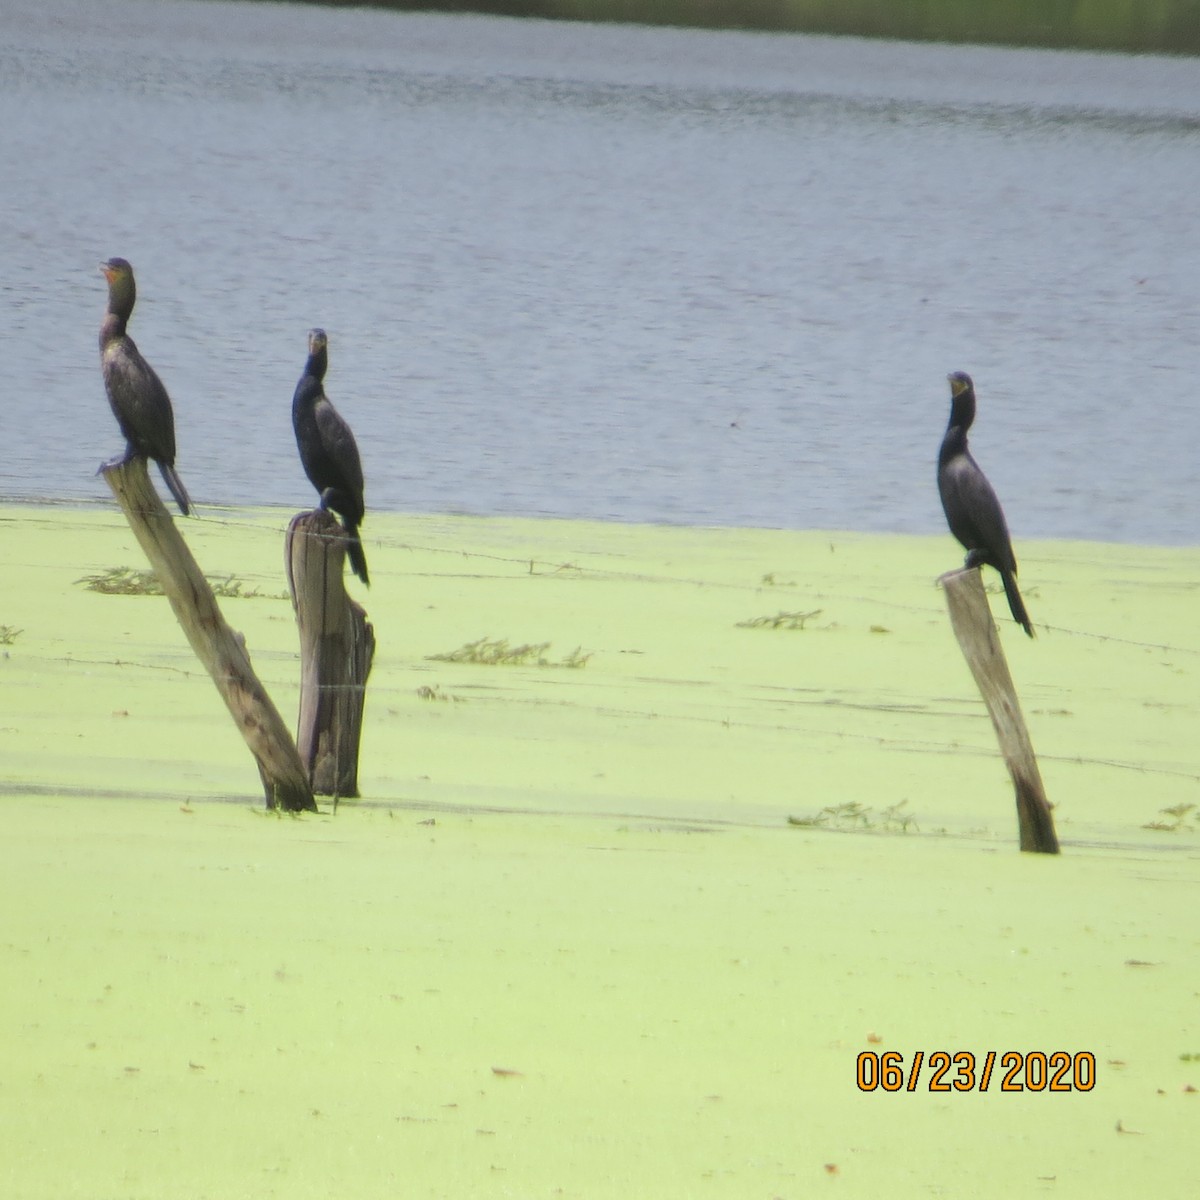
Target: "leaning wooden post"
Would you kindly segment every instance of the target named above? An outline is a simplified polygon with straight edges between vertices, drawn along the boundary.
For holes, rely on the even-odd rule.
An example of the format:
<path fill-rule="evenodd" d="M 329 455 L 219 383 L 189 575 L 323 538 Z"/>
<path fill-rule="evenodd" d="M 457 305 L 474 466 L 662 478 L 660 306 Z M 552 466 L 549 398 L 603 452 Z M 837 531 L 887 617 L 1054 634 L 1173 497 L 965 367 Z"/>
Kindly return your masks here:
<path fill-rule="evenodd" d="M 301 692 L 297 744 L 315 793 L 349 798 L 358 796 L 358 763 L 366 685 L 375 652 L 375 635 L 363 608 L 349 598 L 344 587 L 345 530 L 328 510 L 319 509 L 295 515 L 285 537 L 287 574 L 301 640 Z"/>
<path fill-rule="evenodd" d="M 145 459 L 137 458 L 100 468 L 148 559 L 196 655 L 209 672 L 257 762 L 268 808 L 317 811 L 313 794 L 291 734 L 253 670 L 241 635 L 228 626 L 221 614 L 211 588 L 148 478 Z"/>
<path fill-rule="evenodd" d="M 978 568 L 965 568 L 943 575 L 939 581 L 945 591 L 953 630 L 988 710 L 1015 790 L 1021 851 L 1055 854 L 1060 853 L 1050 805 L 1046 798 L 1037 762 L 991 613 Z"/>

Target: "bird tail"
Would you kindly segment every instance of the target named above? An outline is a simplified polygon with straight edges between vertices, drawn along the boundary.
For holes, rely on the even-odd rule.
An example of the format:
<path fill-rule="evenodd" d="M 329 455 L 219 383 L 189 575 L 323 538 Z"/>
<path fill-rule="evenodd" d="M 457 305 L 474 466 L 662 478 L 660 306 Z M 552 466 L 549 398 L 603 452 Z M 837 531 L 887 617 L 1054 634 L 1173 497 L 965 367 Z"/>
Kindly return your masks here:
<path fill-rule="evenodd" d="M 1009 571 L 1001 572 L 1004 589 L 1012 615 L 1015 621 L 1022 626 L 1030 639 L 1035 636 L 1033 627 L 1018 588 L 1015 575 Z"/>
<path fill-rule="evenodd" d="M 365 554 L 358 531 L 357 527 L 346 524 L 347 538 L 347 551 L 350 561 L 352 570 L 366 586 L 370 584 Z"/>
<path fill-rule="evenodd" d="M 184 516 L 190 515 L 191 509 L 191 503 L 183 484 L 175 470 L 173 465 L 161 460 L 158 463 L 163 479 Z"/>

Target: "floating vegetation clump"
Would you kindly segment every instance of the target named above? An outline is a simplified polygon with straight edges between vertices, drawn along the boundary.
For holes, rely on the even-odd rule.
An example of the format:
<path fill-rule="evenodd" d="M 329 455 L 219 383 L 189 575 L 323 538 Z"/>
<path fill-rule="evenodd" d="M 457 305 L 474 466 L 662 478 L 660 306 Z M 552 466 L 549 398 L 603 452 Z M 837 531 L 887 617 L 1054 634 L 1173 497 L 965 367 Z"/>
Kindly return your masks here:
<path fill-rule="evenodd" d="M 827 806 L 814 815 L 806 817 L 788 816 L 788 824 L 799 827 L 848 831 L 862 830 L 896 834 L 920 830 L 913 815 L 903 811 L 908 801 L 901 801 L 889 807 L 878 811 L 857 802 L 844 802 L 837 805 Z"/>
<path fill-rule="evenodd" d="M 584 652 L 578 647 L 562 659 L 553 660 L 548 657 L 550 642 L 512 646 L 507 639 L 489 639 L 485 637 L 466 644 L 456 650 L 427 656 L 429 660 L 456 663 L 467 663 L 489 665 L 582 668 L 591 659 L 591 652 Z"/>
<path fill-rule="evenodd" d="M 114 567 L 79 579 L 75 581 L 90 590 L 109 595 L 162 595 L 163 591 L 155 573 L 148 569 L 140 570 L 128 567 Z M 247 587 L 242 580 L 233 575 L 221 577 L 206 577 L 215 595 L 220 598 L 258 598 L 263 595 L 257 587 Z"/>
<path fill-rule="evenodd" d="M 419 698 L 432 701 L 455 702 L 462 702 L 466 698 L 455 694 L 443 692 L 439 686 L 421 685 L 416 690 L 416 694 Z"/>
<path fill-rule="evenodd" d="M 742 628 L 803 630 L 807 622 L 819 616 L 824 611 L 819 609 L 806 612 L 791 612 L 781 611 L 773 616 L 765 616 L 737 622 L 736 627 Z"/>
<path fill-rule="evenodd" d="M 291 599 L 286 592 L 274 593 L 264 593 L 256 586 L 247 586 L 244 581 L 233 575 L 222 578 L 206 576 L 215 595 L 220 598 L 246 598 Z"/>
<path fill-rule="evenodd" d="M 89 590 L 109 595 L 162 595 L 162 589 L 154 572 L 150 570 L 138 570 L 128 567 L 113 567 L 101 572 L 82 577 L 75 582 L 82 584 Z"/>
<path fill-rule="evenodd" d="M 0 625 L 0 645 L 13 645 L 23 630 L 10 625 Z"/>
<path fill-rule="evenodd" d="M 1183 803 L 1165 808 L 1159 810 L 1161 819 L 1146 823 L 1142 828 L 1150 830 L 1168 832 L 1177 832 L 1194 831 L 1196 826 L 1189 818 L 1197 806 L 1193 803 Z"/>

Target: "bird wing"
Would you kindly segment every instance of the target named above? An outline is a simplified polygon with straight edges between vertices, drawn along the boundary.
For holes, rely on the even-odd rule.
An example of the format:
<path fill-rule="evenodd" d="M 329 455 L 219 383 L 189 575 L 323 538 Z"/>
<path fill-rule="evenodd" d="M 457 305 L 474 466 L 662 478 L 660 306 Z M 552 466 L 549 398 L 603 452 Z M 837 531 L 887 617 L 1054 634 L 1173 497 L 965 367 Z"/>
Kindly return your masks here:
<path fill-rule="evenodd" d="M 357 527 L 363 520 L 363 474 L 357 445 L 348 425 L 325 395 L 320 378 L 306 372 L 299 381 L 293 397 L 292 416 L 300 458 L 306 474 L 322 499 L 322 503 L 342 516 L 349 528 Z"/>
<path fill-rule="evenodd" d="M 360 456 L 354 436 L 349 426 L 329 401 L 326 399 L 315 407 L 315 417 L 322 445 L 327 456 L 334 464 L 343 486 L 350 488 L 361 495 L 364 483 Z"/>
<path fill-rule="evenodd" d="M 954 457 L 939 474 L 939 486 L 951 531 L 967 549 L 985 551 L 992 566 L 1016 572 L 1016 564 L 1004 515 L 998 497 L 981 469 L 968 452 Z"/>
<path fill-rule="evenodd" d="M 105 349 L 102 362 L 103 375 L 109 400 L 124 435 L 141 453 L 160 461 L 173 463 L 176 451 L 173 411 L 167 391 L 156 373 L 140 354 L 131 338 L 125 337 L 115 341 Z"/>

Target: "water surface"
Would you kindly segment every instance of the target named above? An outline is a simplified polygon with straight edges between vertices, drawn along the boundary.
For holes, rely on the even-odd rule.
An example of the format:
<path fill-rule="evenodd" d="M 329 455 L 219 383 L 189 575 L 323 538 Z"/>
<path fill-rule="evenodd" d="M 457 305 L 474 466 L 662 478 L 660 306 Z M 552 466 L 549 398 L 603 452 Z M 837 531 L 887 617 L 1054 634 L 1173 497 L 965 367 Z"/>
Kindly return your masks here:
<path fill-rule="evenodd" d="M 358 432 L 372 509 L 579 516 L 621 520 L 924 532 L 943 530 L 932 466 L 949 406 L 946 371 L 970 370 L 981 397 L 973 448 L 1002 496 L 1014 534 L 1194 544 L 1198 503 L 1195 323 L 1200 304 L 1196 198 L 1200 193 L 1200 61 L 183 0 L 13 0 L 0 17 L 0 240 L 7 353 L 0 496 L 106 497 L 94 468 L 121 447 L 101 386 L 95 340 L 105 295 L 97 261 L 118 253 L 135 263 L 140 296 L 131 331 L 175 399 L 181 475 L 199 502 L 311 504 L 290 429 L 290 399 L 313 324 L 331 335 L 330 395 Z"/>

